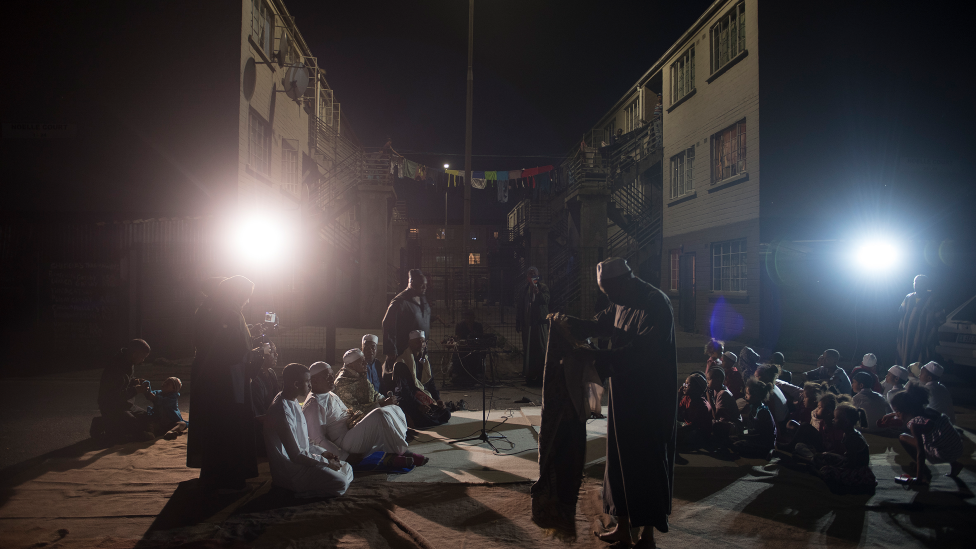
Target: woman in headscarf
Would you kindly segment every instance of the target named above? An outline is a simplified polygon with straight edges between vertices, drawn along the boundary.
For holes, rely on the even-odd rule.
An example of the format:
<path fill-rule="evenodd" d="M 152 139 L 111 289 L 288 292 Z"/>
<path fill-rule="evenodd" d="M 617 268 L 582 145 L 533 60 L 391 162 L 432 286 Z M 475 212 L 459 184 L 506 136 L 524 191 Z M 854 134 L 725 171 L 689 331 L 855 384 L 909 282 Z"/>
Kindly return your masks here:
<path fill-rule="evenodd" d="M 195 337 L 196 354 L 192 370 L 192 385 L 190 411 L 194 421 L 193 429 L 188 431 L 187 467 L 201 468 L 200 479 L 205 485 L 219 489 L 240 490 L 246 487 L 245 480 L 257 476 L 254 424 L 245 366 L 251 355 L 251 339 L 242 311 L 253 293 L 254 283 L 242 276 L 235 276 L 221 281 L 197 312 L 195 320 Z"/>

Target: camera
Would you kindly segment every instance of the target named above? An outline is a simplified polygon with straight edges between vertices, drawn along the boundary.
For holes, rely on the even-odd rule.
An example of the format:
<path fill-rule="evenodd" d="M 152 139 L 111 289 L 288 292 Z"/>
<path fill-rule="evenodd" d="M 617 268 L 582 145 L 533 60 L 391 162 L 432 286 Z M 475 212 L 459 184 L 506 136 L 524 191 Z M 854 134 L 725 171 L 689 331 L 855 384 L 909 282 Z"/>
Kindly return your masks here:
<path fill-rule="evenodd" d="M 264 321 L 249 326 L 252 336 L 252 345 L 255 347 L 261 347 L 265 354 L 270 354 L 271 350 L 271 337 L 277 335 L 278 323 L 278 315 L 273 312 L 266 312 L 264 316 Z"/>

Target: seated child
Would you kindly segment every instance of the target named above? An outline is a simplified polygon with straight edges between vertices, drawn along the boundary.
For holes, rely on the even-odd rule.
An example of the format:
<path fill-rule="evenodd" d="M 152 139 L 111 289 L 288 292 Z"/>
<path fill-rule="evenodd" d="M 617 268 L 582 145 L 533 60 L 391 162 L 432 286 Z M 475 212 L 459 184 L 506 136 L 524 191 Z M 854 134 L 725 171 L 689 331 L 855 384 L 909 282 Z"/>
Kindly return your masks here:
<path fill-rule="evenodd" d="M 164 433 L 163 438 L 167 440 L 174 440 L 188 428 L 188 421 L 184 420 L 179 409 L 180 390 L 182 386 L 181 380 L 176 377 L 169 377 L 162 383 L 162 389 L 153 391 L 147 390 L 144 396 L 155 405 L 146 409 L 150 419 L 151 425 L 155 433 Z"/>
<path fill-rule="evenodd" d="M 963 453 L 963 446 L 961 438 L 946 415 L 928 407 L 929 393 L 925 387 L 910 383 L 905 390 L 893 396 L 891 403 L 894 412 L 909 429 L 909 434 L 902 434 L 899 439 L 910 456 L 916 459 L 915 476 L 908 479 L 908 484 L 928 484 L 931 480 L 932 473 L 925 464 L 926 459 L 933 463 L 950 463 L 950 471 L 946 476 L 957 477 L 963 467 L 959 460 Z"/>
<path fill-rule="evenodd" d="M 780 374 L 776 381 L 782 381 L 789 384 L 792 384 L 792 372 L 788 370 L 783 369 L 782 365 L 776 365 L 780 367 Z"/>
<path fill-rule="evenodd" d="M 789 408 L 787 399 L 784 393 L 775 383 L 780 371 L 778 366 L 774 364 L 762 364 L 755 371 L 754 377 L 770 386 L 770 391 L 767 400 L 767 404 L 778 426 L 782 426 L 786 421 L 789 414 Z"/>
<path fill-rule="evenodd" d="M 712 413 L 709 403 L 705 394 L 707 385 L 705 378 L 699 371 L 688 376 L 679 391 L 681 396 L 677 411 L 677 419 L 678 423 L 677 434 L 678 443 L 683 445 L 700 446 L 705 442 L 712 429 Z"/>
<path fill-rule="evenodd" d="M 793 446 L 792 451 L 796 457 L 808 460 L 812 459 L 815 453 L 831 452 L 836 453 L 843 453 L 843 432 L 837 430 L 833 424 L 835 410 L 841 399 L 834 393 L 827 391 L 819 399 L 817 407 L 811 414 L 810 423 L 799 427 L 791 444 Z"/>
<path fill-rule="evenodd" d="M 754 378 L 746 384 L 745 393 L 746 411 L 743 415 L 743 426 L 739 434 L 732 439 L 733 449 L 743 456 L 767 459 L 776 444 L 777 431 L 775 422 L 769 408 L 763 403 L 769 394 L 770 386 Z"/>
<path fill-rule="evenodd" d="M 717 439 L 726 443 L 729 439 L 730 435 L 738 431 L 742 424 L 742 419 L 734 398 L 731 393 L 724 385 L 725 373 L 722 368 L 714 368 L 707 373 L 708 390 L 707 394 L 711 406 L 712 416 L 712 432 Z"/>
<path fill-rule="evenodd" d="M 865 372 L 873 376 L 874 384 L 869 386 L 873 390 L 881 394 L 883 388 L 880 382 L 877 367 L 877 357 L 872 353 L 868 353 L 863 356 L 862 361 L 859 365 L 854 367 L 851 373 L 851 379 L 859 372 Z"/>
<path fill-rule="evenodd" d="M 726 376 L 725 384 L 727 388 L 732 394 L 734 398 L 739 399 L 743 398 L 744 394 L 744 379 L 741 372 L 737 366 L 737 358 L 735 354 L 730 351 L 724 353 L 721 365 L 725 372 Z"/>
<path fill-rule="evenodd" d="M 833 423 L 836 430 L 843 433 L 842 442 L 839 453 L 827 452 L 816 454 L 813 459 L 813 466 L 823 480 L 829 484 L 846 487 L 873 487 L 878 484 L 869 464 L 870 453 L 868 443 L 856 428 L 859 422 L 862 426 L 866 424 L 864 412 L 848 404 L 841 404 L 835 409 Z"/>
<path fill-rule="evenodd" d="M 724 342 L 712 338 L 706 345 L 704 349 L 705 354 L 708 358 L 706 364 L 706 376 L 713 367 L 722 367 L 722 356 L 724 352 Z"/>
<path fill-rule="evenodd" d="M 872 384 L 876 381 L 869 372 L 861 370 L 853 375 L 852 380 L 852 388 L 855 393 L 853 399 L 853 403 L 856 408 L 861 410 L 865 413 L 867 423 L 865 429 L 869 431 L 878 430 L 877 421 L 890 412 L 890 408 L 888 403 L 882 395 L 872 389 Z"/>
<path fill-rule="evenodd" d="M 769 363 L 778 365 L 782 371 L 784 370 L 785 362 L 785 357 L 782 352 L 774 352 L 769 359 Z"/>
<path fill-rule="evenodd" d="M 941 383 L 941 377 L 944 372 L 943 366 L 933 361 L 931 361 L 920 368 L 918 379 L 919 384 L 923 385 L 929 392 L 929 407 L 937 411 L 945 414 L 954 425 L 955 423 L 955 414 L 952 397 L 947 387 Z"/>

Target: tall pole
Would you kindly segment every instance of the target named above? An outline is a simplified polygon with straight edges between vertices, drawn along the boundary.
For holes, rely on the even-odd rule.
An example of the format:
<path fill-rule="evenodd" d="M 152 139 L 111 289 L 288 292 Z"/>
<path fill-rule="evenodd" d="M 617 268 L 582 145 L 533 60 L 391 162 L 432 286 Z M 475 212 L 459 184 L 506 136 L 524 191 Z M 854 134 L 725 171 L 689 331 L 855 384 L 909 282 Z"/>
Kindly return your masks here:
<path fill-rule="evenodd" d="M 466 297 L 470 297 L 467 291 L 469 287 L 469 266 L 468 251 L 470 243 L 470 207 L 472 176 L 472 167 L 471 163 L 472 149 L 473 90 L 473 32 L 474 0 L 469 0 L 469 29 L 468 52 L 467 87 L 466 108 L 466 131 L 465 154 L 464 202 L 463 215 L 462 250 L 463 280 L 461 287 Z"/>

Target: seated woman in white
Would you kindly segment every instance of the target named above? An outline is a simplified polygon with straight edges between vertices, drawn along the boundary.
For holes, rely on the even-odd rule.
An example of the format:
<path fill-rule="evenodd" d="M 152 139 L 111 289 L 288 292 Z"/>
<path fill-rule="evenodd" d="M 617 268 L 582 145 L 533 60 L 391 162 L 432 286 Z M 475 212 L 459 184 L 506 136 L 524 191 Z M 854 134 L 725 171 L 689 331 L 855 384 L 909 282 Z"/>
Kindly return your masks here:
<path fill-rule="evenodd" d="M 292 363 L 283 370 L 283 388 L 269 408 L 264 421 L 264 436 L 273 484 L 295 492 L 297 497 L 335 497 L 345 493 L 353 479 L 353 472 L 350 465 L 341 461 L 334 451 L 310 443 L 306 424 L 299 400 L 310 392 L 310 372 L 304 365 Z"/>
<path fill-rule="evenodd" d="M 425 464 L 428 460 L 424 456 L 409 452 L 406 440 L 407 423 L 403 413 L 396 404 L 396 398 L 392 396 L 384 398 L 375 391 L 365 375 L 365 364 L 362 352 L 356 348 L 346 353 L 344 357 L 345 364 L 338 377 L 334 376 L 331 366 L 324 362 L 315 362 L 311 368 L 311 382 L 312 392 L 305 401 L 303 408 L 310 440 L 319 445 L 333 444 L 339 448 L 337 455 L 342 459 L 355 462 L 376 451 L 381 451 L 397 455 L 392 462 L 395 467 L 408 467 Z M 335 392 L 337 379 L 342 381 L 344 392 L 354 396 L 350 407 Z"/>

